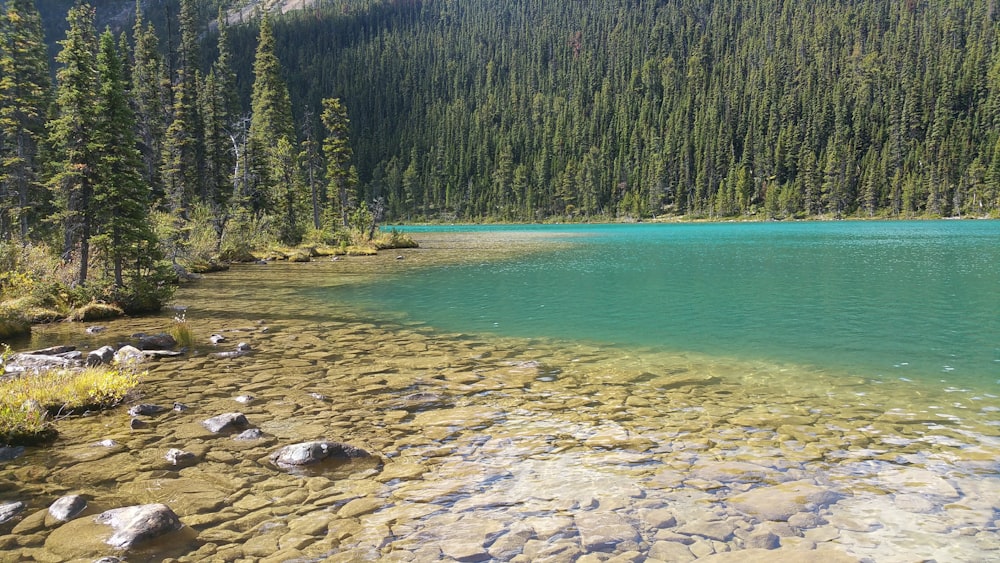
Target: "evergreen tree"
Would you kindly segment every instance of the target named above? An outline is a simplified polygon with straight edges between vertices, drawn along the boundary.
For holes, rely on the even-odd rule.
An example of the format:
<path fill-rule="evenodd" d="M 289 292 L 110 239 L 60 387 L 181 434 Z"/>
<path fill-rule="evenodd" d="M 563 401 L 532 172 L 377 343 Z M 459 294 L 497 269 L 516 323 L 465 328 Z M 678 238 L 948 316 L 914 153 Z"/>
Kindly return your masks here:
<path fill-rule="evenodd" d="M 158 40 L 155 29 L 149 24 L 144 25 L 140 0 L 136 1 L 136 20 L 133 30 L 134 51 L 131 75 L 132 79 L 131 98 L 135 109 L 140 147 L 144 165 L 143 178 L 152 187 L 154 196 L 163 197 L 163 183 L 161 173 L 163 143 L 165 134 L 165 125 L 169 94 L 169 87 L 164 84 L 165 66 L 159 51 Z"/>
<path fill-rule="evenodd" d="M 41 19 L 32 0 L 7 0 L 5 11 L 0 11 L 0 238 L 8 239 L 17 230 L 23 240 L 28 236 L 29 221 L 38 216 L 32 211 L 37 209 L 41 195 L 38 188 L 38 163 L 36 158 L 39 142 L 44 135 L 44 122 L 51 95 L 51 85 L 47 52 L 42 31 Z"/>
<path fill-rule="evenodd" d="M 275 52 L 275 41 L 269 18 L 266 13 L 261 21 L 258 43 L 253 69 L 254 77 L 251 99 L 251 116 L 248 152 L 250 184 L 248 195 L 255 212 L 263 211 L 280 198 L 275 195 L 278 181 L 270 167 L 279 142 L 283 139 L 287 142 L 295 138 L 290 99 L 287 87 L 281 75 L 281 67 Z"/>
<path fill-rule="evenodd" d="M 95 212 L 93 204 L 94 188 L 98 180 L 99 149 L 94 139 L 98 121 L 97 98 L 97 71 L 96 67 L 97 41 L 94 26 L 94 9 L 86 4 L 78 4 L 69 11 L 67 18 L 69 26 L 65 40 L 61 41 L 62 49 L 55 60 L 63 66 L 57 71 L 56 116 L 49 123 L 49 142 L 54 151 L 53 172 L 48 184 L 57 206 L 56 220 L 63 224 L 63 253 L 67 258 L 78 248 L 79 271 L 77 281 L 81 286 L 87 283 L 90 256 L 90 242 Z"/>
<path fill-rule="evenodd" d="M 153 270 L 158 256 L 158 248 L 148 215 L 151 190 L 142 177 L 143 161 L 136 148 L 137 144 L 134 112 L 129 104 L 127 89 L 128 85 L 123 61 L 116 48 L 113 35 L 107 30 L 101 37 L 97 65 L 100 86 L 97 104 L 99 118 L 93 141 L 100 149 L 93 201 L 96 219 L 94 231 L 102 234 L 106 247 L 104 254 L 110 258 L 113 274 L 113 283 L 117 291 L 123 292 L 126 286 L 124 271 L 128 267 L 133 288 L 132 295 L 141 294 L 135 288 L 142 280 L 145 273 Z"/>
<path fill-rule="evenodd" d="M 327 98 L 322 101 L 323 109 L 321 116 L 321 120 L 327 132 L 323 145 L 323 151 L 327 161 L 327 177 L 331 198 L 336 194 L 336 200 L 330 202 L 330 209 L 339 211 L 342 226 L 346 228 L 348 224 L 349 204 L 348 198 L 349 180 L 349 164 L 353 155 L 349 140 L 349 122 L 346 109 L 338 98 Z"/>

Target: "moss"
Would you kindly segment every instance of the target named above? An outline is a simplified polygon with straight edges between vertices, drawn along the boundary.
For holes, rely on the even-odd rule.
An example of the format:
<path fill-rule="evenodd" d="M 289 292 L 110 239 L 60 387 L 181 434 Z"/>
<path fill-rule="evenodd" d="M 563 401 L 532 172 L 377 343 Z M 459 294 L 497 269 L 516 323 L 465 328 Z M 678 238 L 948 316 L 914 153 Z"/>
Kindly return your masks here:
<path fill-rule="evenodd" d="M 29 334 L 31 329 L 31 325 L 22 308 L 20 303 L 13 301 L 6 301 L 0 304 L 0 339 L 9 339 Z"/>
<path fill-rule="evenodd" d="M 189 265 L 189 271 L 193 273 L 200 274 L 224 271 L 229 270 L 229 264 L 212 259 L 207 260 L 201 259 L 203 260 L 196 260 Z"/>
<path fill-rule="evenodd" d="M 115 305 L 95 302 L 91 302 L 73 310 L 67 318 L 72 321 L 80 321 L 87 322 L 115 318 L 125 315 L 123 309 Z"/>
<path fill-rule="evenodd" d="M 347 256 L 373 256 L 377 254 L 378 250 L 375 246 L 351 246 L 347 247 L 346 252 Z"/>
<path fill-rule="evenodd" d="M 290 262 L 307 262 L 311 261 L 310 253 L 300 249 L 297 249 L 287 256 Z"/>
<path fill-rule="evenodd" d="M 250 262 L 254 262 L 258 259 L 253 254 L 248 246 L 242 245 L 226 246 L 220 251 L 219 260 L 225 262 L 235 262 L 239 263 Z"/>

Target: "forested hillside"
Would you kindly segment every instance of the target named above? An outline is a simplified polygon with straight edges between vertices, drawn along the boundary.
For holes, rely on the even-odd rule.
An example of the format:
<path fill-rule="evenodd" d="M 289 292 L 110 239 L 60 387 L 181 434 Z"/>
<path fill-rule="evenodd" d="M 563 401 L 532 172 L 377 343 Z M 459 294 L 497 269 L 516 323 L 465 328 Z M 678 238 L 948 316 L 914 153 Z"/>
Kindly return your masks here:
<path fill-rule="evenodd" d="M 645 217 L 668 214 L 726 217 L 984 215 L 1000 209 L 1000 65 L 997 2 L 980 0 L 818 1 L 744 0 L 583 0 L 563 3 L 540 0 L 391 0 L 328 3 L 275 19 L 277 53 L 284 66 L 296 115 L 317 110 L 320 97 L 341 96 L 349 109 L 355 159 L 365 197 L 385 196 L 395 219 L 433 218 L 535 220 L 551 217 Z M 246 99 L 257 29 L 241 26 L 231 30 L 235 68 Z"/>

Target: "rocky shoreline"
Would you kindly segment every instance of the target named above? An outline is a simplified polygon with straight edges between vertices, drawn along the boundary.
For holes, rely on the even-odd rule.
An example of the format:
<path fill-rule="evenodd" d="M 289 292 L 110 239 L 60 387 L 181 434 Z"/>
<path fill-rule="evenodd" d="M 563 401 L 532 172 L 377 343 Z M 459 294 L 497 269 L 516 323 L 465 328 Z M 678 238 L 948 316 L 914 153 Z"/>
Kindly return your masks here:
<path fill-rule="evenodd" d="M 196 335 L 220 334 L 248 344 L 251 353 L 218 357 L 210 344 L 180 356 L 150 360 L 141 396 L 113 411 L 61 421 L 55 445 L 0 454 L 0 503 L 23 503 L 0 529 L 0 549 L 20 561 L 96 560 L 101 557 L 182 561 L 710 561 L 982 561 L 1000 556 L 997 460 L 1000 456 L 994 413 L 998 402 L 972 390 L 949 390 L 947 402 L 902 380 L 883 382 L 727 360 L 604 349 L 579 344 L 443 335 L 418 327 L 369 320 L 345 309 L 289 300 L 279 285 L 266 297 L 243 298 L 239 313 L 209 314 L 243 292 L 239 272 L 221 274 L 213 290 L 190 294 L 189 320 Z M 118 533 L 107 522 L 123 523 L 155 504 L 168 507 L 183 527 L 163 516 L 165 536 L 116 547 L 106 542 Z M 110 323 L 105 342 L 142 330 L 155 333 L 157 319 Z M 74 494 L 88 502 L 81 515 L 61 524 L 51 516 L 49 507 L 75 504 Z M 277 273 L 313 285 L 335 265 Z"/>

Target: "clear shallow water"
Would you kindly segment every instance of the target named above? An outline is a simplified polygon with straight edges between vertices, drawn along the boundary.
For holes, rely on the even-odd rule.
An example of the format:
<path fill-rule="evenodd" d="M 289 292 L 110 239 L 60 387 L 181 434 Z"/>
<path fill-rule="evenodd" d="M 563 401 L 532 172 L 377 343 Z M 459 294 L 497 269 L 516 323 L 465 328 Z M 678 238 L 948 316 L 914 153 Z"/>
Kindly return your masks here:
<path fill-rule="evenodd" d="M 806 365 L 871 378 L 921 379 L 993 390 L 1000 379 L 1000 221 L 865 222 L 457 227 L 405 227 L 410 232 L 471 230 L 497 237 L 541 233 L 552 247 L 498 261 L 439 266 L 376 282 L 318 290 L 323 298 L 360 304 L 376 312 L 403 312 L 408 318 L 444 330 L 539 338 L 551 338 Z"/>
<path fill-rule="evenodd" d="M 1000 550 L 1000 401 L 994 393 L 931 381 L 869 378 L 793 364 L 671 350 L 662 344 L 613 346 L 563 338 L 524 338 L 438 329 L 412 314 L 371 307 L 361 311 L 342 297 L 444 271 L 482 268 L 481 261 L 513 268 L 528 257 L 572 256 L 584 236 L 516 229 L 471 235 L 420 233 L 420 249 L 343 260 L 237 266 L 177 292 L 198 344 L 188 355 L 150 363 L 134 402 L 188 405 L 189 409 L 144 418 L 149 426 L 131 430 L 127 407 L 58 422 L 58 441 L 0 465 L 0 501 L 23 501 L 28 506 L 20 518 L 0 526 L 0 561 L 91 561 L 113 553 L 103 542 L 108 533 L 88 516 L 60 525 L 46 524 L 47 507 L 63 494 L 84 494 L 95 511 L 150 502 L 166 502 L 182 519 L 185 535 L 126 554 L 129 560 L 418 561 L 456 560 L 535 561 L 606 560 L 688 561 L 718 553 L 725 560 L 899 562 L 996 560 Z M 327 438 L 357 445 L 380 457 L 381 466 L 319 475 L 288 474 L 267 461 L 281 444 Z M 159 318 L 118 319 L 95 337 L 73 322 L 37 327 L 25 348 L 73 341 L 85 348 L 171 327 L 170 312 Z M 265 437 L 247 443 L 207 432 L 201 421 L 238 409 Z M 254 352 L 236 359 L 216 359 L 208 354 L 240 341 L 251 343 Z M 194 454 L 188 463 L 174 465 L 164 457 L 174 447 Z M 213 332 L 230 337 L 220 348 L 206 343 Z M 763 544 L 777 550 L 728 554 Z"/>

